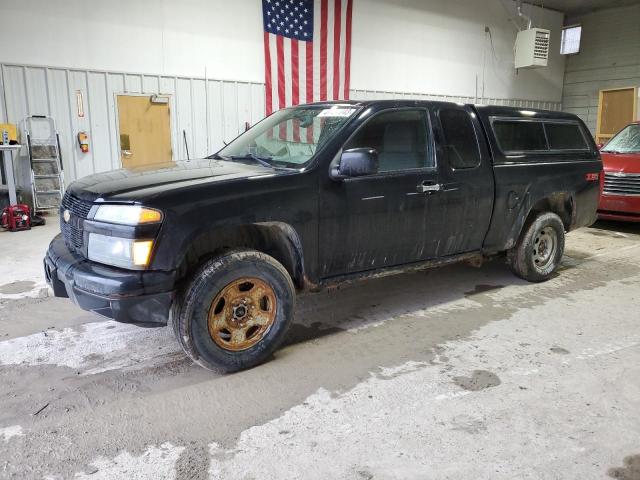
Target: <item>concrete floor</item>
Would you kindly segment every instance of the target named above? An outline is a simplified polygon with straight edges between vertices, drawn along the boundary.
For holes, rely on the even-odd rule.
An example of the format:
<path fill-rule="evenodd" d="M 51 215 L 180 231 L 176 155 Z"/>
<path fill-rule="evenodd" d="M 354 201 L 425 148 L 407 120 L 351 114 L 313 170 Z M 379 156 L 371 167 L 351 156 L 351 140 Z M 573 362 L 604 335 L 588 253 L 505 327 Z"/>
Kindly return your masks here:
<path fill-rule="evenodd" d="M 181 479 L 590 479 L 609 478 L 640 480 L 640 225 L 604 224 L 570 233 L 561 272 L 546 284 L 528 284 L 514 277 L 498 258 L 479 270 L 463 265 L 365 282 L 357 286 L 300 298 L 295 324 L 286 344 L 268 364 L 235 375 L 217 376 L 190 364 L 167 329 L 145 329 L 119 324 L 79 310 L 65 300 L 44 297 L 39 272 L 41 255 L 57 226 L 51 225 L 25 233 L 0 233 L 0 249 L 15 252 L 0 265 L 0 478 Z"/>

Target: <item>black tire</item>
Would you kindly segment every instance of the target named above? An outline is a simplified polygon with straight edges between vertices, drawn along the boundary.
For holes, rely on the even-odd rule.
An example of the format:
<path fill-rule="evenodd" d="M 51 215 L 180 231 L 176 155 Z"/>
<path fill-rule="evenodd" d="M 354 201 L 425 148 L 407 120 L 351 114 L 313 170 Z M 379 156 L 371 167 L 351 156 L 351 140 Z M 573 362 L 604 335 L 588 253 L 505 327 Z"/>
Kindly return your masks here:
<path fill-rule="evenodd" d="M 557 214 L 549 212 L 538 215 L 526 224 L 515 247 L 507 252 L 507 262 L 513 272 L 521 278 L 531 282 L 540 282 L 548 280 L 554 273 L 560 264 L 564 252 L 565 236 L 564 224 Z M 555 242 L 553 251 L 546 250 L 550 240 L 555 237 Z M 538 246 L 543 244 L 544 253 L 549 252 L 547 260 Z"/>
<path fill-rule="evenodd" d="M 207 261 L 194 275 L 186 287 L 176 298 L 171 315 L 174 332 L 185 353 L 196 363 L 208 369 L 221 373 L 233 372 L 253 367 L 267 360 L 278 347 L 284 338 L 293 317 L 295 302 L 295 290 L 292 280 L 285 268 L 273 258 L 263 253 L 251 250 L 233 250 Z M 263 281 L 271 287 L 276 299 L 275 318 L 261 338 L 255 345 L 240 351 L 231 351 L 220 346 L 209 332 L 209 313 L 213 302 L 221 291 L 229 285 L 243 278 L 255 278 Z"/>

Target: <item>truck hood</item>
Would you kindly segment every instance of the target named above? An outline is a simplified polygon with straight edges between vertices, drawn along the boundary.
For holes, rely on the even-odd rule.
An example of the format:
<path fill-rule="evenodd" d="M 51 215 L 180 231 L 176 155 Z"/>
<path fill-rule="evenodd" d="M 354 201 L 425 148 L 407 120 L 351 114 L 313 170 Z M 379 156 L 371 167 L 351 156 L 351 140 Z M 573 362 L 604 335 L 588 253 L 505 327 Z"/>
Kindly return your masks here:
<path fill-rule="evenodd" d="M 601 152 L 601 157 L 603 162 L 604 170 L 613 173 L 617 172 L 620 173 L 635 173 L 640 174 L 640 154 L 635 153 L 633 154 L 618 154 L 603 152 Z"/>
<path fill-rule="evenodd" d="M 120 169 L 92 175 L 80 179 L 74 182 L 69 186 L 69 190 L 76 196 L 84 200 L 93 201 L 100 197 L 106 200 L 126 201 L 144 194 L 152 196 L 160 188 L 164 190 L 183 187 L 196 184 L 216 182 L 282 173 L 264 166 L 209 159 L 194 160 L 152 165 L 133 169 Z"/>

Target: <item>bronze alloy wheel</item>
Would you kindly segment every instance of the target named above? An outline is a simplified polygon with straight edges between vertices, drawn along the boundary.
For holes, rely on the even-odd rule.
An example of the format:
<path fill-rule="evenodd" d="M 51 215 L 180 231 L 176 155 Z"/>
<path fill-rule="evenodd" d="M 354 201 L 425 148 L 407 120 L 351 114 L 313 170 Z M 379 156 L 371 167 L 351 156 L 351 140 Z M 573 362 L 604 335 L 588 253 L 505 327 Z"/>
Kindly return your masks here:
<path fill-rule="evenodd" d="M 209 310 L 208 325 L 210 336 L 217 345 L 228 351 L 240 351 L 248 349 L 261 341 L 274 323 L 276 316 L 276 296 L 272 287 L 266 281 L 253 277 L 242 277 L 230 283 L 221 290 L 213 301 Z"/>
<path fill-rule="evenodd" d="M 294 317 L 296 290 L 293 280 L 284 266 L 274 258 L 264 253 L 247 249 L 227 250 L 204 262 L 182 289 L 177 290 L 170 318 L 177 339 L 185 353 L 196 363 L 217 373 L 230 373 L 254 367 L 272 358 L 274 353 L 285 338 Z"/>

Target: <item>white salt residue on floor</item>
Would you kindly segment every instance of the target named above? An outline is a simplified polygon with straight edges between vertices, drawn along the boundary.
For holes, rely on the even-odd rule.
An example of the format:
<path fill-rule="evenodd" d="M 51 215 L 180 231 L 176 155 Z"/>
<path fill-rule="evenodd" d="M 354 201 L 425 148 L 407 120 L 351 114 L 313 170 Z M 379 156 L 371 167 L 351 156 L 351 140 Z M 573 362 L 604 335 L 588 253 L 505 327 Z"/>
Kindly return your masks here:
<path fill-rule="evenodd" d="M 210 444 L 211 459 L 209 477 L 213 480 L 232 478 L 259 478 L 263 480 L 383 478 L 467 478 L 482 479 L 545 478 L 559 475 L 563 478 L 603 479 L 609 467 L 617 465 L 625 454 L 637 452 L 637 384 L 633 381 L 640 373 L 639 335 L 631 334 L 624 343 L 618 340 L 619 332 L 633 332 L 639 316 L 614 307 L 635 294 L 638 276 L 629 282 L 612 281 L 608 285 L 571 294 L 576 305 L 569 306 L 563 297 L 550 299 L 533 309 L 520 309 L 508 319 L 492 322 L 480 328 L 471 338 L 445 343 L 439 361 L 429 363 L 410 361 L 394 368 L 383 368 L 349 390 L 336 395 L 322 388 L 277 418 L 243 431 L 234 447 L 225 449 L 218 441 Z M 474 376 L 493 376 L 498 382 L 477 381 L 472 388 L 463 386 Z M 595 352 L 598 358 L 584 353 Z"/>
<path fill-rule="evenodd" d="M 167 328 L 144 328 L 133 325 L 123 324 L 113 321 L 88 323 L 76 328 L 67 328 L 60 330 L 48 330 L 39 333 L 0 342 L 0 365 L 53 365 L 73 368 L 86 375 L 112 370 L 139 366 L 148 367 L 160 357 L 180 352 L 179 346 Z"/>
<path fill-rule="evenodd" d="M 39 272 L 25 277 L 23 275 L 21 280 L 4 283 L 0 279 L 0 300 L 18 300 L 24 298 L 41 298 L 53 296 L 52 290 L 48 286 L 45 281 L 44 274 Z M 0 278 L 7 278 L 7 274 L 0 274 Z"/>
<path fill-rule="evenodd" d="M 12 438 L 18 436 L 23 436 L 22 430 L 22 426 L 16 425 L 0 428 L 0 438 L 3 438 L 6 443 Z"/>
<path fill-rule="evenodd" d="M 11 232 L 0 229 L 0 247 L 3 253 L 2 262 L 0 262 L 0 300 L 11 300 L 30 297 L 42 297 L 50 294 L 45 279 L 42 260 L 46 253 L 49 243 L 60 231 L 58 215 L 46 215 L 46 226 L 34 227 L 30 230 L 25 231 Z"/>
<path fill-rule="evenodd" d="M 176 462 L 185 447 L 177 447 L 168 442 L 158 446 L 150 446 L 141 456 L 134 456 L 125 451 L 121 453 L 113 459 L 99 458 L 93 461 L 85 471 L 77 473 L 74 478 L 79 479 L 102 480 L 122 479 L 135 480 L 167 480 L 176 478 Z"/>

